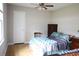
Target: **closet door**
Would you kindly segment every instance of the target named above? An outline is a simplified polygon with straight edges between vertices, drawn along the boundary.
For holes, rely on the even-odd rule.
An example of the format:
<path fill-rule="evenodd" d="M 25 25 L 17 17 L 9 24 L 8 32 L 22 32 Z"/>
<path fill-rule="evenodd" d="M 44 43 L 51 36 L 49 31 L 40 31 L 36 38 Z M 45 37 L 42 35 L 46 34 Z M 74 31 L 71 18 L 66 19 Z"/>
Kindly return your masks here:
<path fill-rule="evenodd" d="M 14 38 L 13 36 L 14 40 L 13 38 L 14 43 L 24 43 L 25 41 L 25 21 L 26 23 L 25 19 L 26 17 L 25 16 L 25 12 L 21 11 L 14 11 L 13 15 L 14 13 L 13 22 L 13 34 Z"/>
<path fill-rule="evenodd" d="M 52 34 L 50 33 L 57 32 L 57 24 L 48 24 L 48 37 Z"/>

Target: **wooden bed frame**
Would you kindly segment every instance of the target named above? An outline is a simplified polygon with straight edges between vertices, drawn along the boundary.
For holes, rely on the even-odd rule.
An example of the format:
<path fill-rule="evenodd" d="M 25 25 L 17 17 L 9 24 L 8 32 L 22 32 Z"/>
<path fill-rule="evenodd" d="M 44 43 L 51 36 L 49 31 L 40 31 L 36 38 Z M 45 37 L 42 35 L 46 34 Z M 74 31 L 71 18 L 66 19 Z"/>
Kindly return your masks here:
<path fill-rule="evenodd" d="M 79 56 L 79 52 L 74 52 L 76 53 L 70 53 L 62 55 L 64 56 Z"/>

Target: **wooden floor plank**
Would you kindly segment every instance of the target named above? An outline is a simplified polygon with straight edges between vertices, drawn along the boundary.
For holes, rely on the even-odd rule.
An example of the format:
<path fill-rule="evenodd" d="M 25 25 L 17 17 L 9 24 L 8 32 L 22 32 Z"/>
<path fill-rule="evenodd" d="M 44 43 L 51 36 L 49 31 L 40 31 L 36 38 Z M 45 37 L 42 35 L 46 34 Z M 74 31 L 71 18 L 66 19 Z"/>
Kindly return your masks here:
<path fill-rule="evenodd" d="M 31 56 L 32 54 L 32 50 L 30 49 L 28 44 L 16 44 L 14 45 L 9 45 L 6 53 L 6 56 Z"/>

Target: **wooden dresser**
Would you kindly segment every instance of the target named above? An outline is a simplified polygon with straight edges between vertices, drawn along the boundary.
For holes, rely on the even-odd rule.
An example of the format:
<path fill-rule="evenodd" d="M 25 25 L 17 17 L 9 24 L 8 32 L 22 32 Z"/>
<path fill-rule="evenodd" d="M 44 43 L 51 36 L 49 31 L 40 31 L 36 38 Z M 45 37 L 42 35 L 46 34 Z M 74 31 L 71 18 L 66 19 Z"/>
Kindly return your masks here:
<path fill-rule="evenodd" d="M 71 49 L 74 49 L 79 48 L 79 37 L 72 37 L 71 40 L 72 41 L 71 44 Z"/>
<path fill-rule="evenodd" d="M 48 38 L 53 32 L 57 32 L 58 24 L 48 24 Z"/>

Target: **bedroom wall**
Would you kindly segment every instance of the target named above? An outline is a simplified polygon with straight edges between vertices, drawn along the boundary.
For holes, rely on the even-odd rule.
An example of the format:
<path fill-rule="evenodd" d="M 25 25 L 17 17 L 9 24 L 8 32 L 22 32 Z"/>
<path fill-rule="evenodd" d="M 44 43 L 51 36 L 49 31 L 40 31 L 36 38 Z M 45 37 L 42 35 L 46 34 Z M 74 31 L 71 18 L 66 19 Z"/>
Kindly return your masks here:
<path fill-rule="evenodd" d="M 3 13 L 4 17 L 3 15 L 4 23 L 4 42 L 3 40 L 2 44 L 0 44 L 0 56 L 5 56 L 8 44 L 7 46 L 7 4 L 3 4 L 3 11 L 4 11 Z M 1 42 L 0 41 L 0 43 L 1 43 Z"/>
<path fill-rule="evenodd" d="M 52 18 L 51 23 L 56 24 L 58 24 L 58 31 L 61 32 L 62 32 L 74 35 L 76 32 L 77 34 L 77 32 L 79 29 L 79 4 L 72 4 L 70 5 L 65 7 L 52 12 Z"/>
<path fill-rule="evenodd" d="M 9 43 L 13 43 L 13 33 L 14 29 L 13 31 L 14 21 L 13 23 L 14 19 L 13 21 L 14 17 L 14 12 L 20 11 L 18 12 L 22 11 L 20 12 L 25 12 L 25 17 L 24 15 L 25 18 L 19 20 L 21 20 L 25 19 L 25 23 L 24 21 L 25 25 L 22 26 L 25 26 L 24 32 L 25 30 L 25 36 L 24 34 L 25 38 L 25 42 L 28 43 L 28 42 L 31 38 L 32 36 L 33 38 L 33 33 L 38 31 L 43 33 L 45 36 L 47 33 L 47 24 L 49 24 L 51 19 L 51 12 L 45 11 L 36 10 L 32 8 L 33 9 L 29 8 L 22 7 L 11 5 L 8 4 L 8 41 Z M 17 24 L 18 24 L 19 21 L 17 21 L 20 17 L 16 17 Z M 21 16 L 23 16 L 22 14 Z M 18 26 L 18 28 L 19 28 L 19 27 Z"/>

